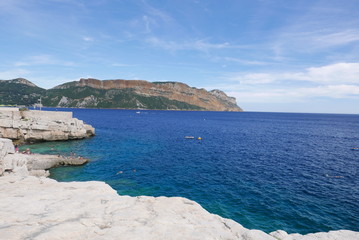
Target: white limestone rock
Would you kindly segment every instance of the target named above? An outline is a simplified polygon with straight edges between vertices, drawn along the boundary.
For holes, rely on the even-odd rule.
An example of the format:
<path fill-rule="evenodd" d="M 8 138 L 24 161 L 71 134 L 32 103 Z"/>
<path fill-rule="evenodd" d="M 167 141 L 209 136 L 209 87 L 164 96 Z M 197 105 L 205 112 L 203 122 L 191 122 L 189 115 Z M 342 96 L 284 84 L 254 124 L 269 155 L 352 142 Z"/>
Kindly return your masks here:
<path fill-rule="evenodd" d="M 185 198 L 149 197 L 142 196 L 138 197 L 120 196 L 109 186 L 102 182 L 74 182 L 62 183 L 46 178 L 12 176 L 0 177 L 0 232 L 2 239 L 9 239 L 18 240 L 25 239 L 42 240 L 83 239 L 100 240 L 104 239 L 159 240 L 185 239 L 190 240 L 232 239 L 243 240 L 313 240 L 332 240 L 336 239 L 355 240 L 359 239 L 359 233 L 344 230 L 304 235 L 296 234 L 288 234 L 283 231 L 277 231 L 270 235 L 258 230 L 250 230 L 231 220 L 209 213 L 198 204 Z"/>
<path fill-rule="evenodd" d="M 95 131 L 93 127 L 87 124 L 82 121 L 72 117 L 72 112 L 36 111 L 37 110 L 24 111 L 20 111 L 16 108 L 0 108 L 0 137 L 7 138 L 14 140 L 35 141 L 50 141 L 74 139 L 80 139 L 95 135 Z"/>
<path fill-rule="evenodd" d="M 0 176 L 4 173 L 5 169 L 5 165 L 4 158 L 9 154 L 13 154 L 15 151 L 14 147 L 11 140 L 7 139 L 0 138 Z"/>
<path fill-rule="evenodd" d="M 88 162 L 88 159 L 80 157 L 68 157 L 53 155 L 33 154 L 29 154 L 15 153 L 14 145 L 13 145 L 11 140 L 2 138 L 0 138 L 0 176 L 4 175 L 33 176 L 49 176 L 48 169 L 58 166 L 69 165 L 82 165 Z"/>
<path fill-rule="evenodd" d="M 0 175 L 7 175 L 11 174 L 21 176 L 49 176 L 49 172 L 47 170 L 54 167 L 68 165 L 82 165 L 88 162 L 88 159 L 84 158 L 72 157 L 66 157 L 54 155 L 30 154 L 15 153 L 13 154 L 7 154 L 0 163 L 0 167 L 4 170 Z"/>
<path fill-rule="evenodd" d="M 45 178 L 8 176 L 0 178 L 0 231 L 2 238 L 7 239 L 131 239 L 202 239 L 253 239 L 274 240 L 274 238 L 260 231 L 252 231 L 244 228 L 238 223 L 209 213 L 198 204 L 192 201 L 183 198 L 151 197 L 136 197 L 120 196 L 106 184 L 101 182 L 83 182 L 61 183 Z"/>

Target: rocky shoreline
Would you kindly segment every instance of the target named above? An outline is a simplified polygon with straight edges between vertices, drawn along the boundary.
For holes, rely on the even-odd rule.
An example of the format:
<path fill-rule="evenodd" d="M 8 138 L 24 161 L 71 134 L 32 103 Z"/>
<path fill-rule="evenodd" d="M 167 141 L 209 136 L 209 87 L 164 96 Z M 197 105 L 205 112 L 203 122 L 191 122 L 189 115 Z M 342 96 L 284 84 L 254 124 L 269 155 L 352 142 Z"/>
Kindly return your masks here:
<path fill-rule="evenodd" d="M 297 234 L 289 234 L 280 230 L 268 234 L 258 230 L 247 229 L 235 221 L 209 213 L 196 202 L 180 197 L 151 197 L 141 196 L 137 197 L 121 196 L 113 189 L 103 182 L 94 181 L 88 182 L 60 182 L 47 178 L 49 168 L 61 165 L 77 165 L 86 163 L 87 159 L 77 158 L 65 158 L 60 156 L 16 153 L 12 140 L 0 138 L 0 233 L 1 239 L 16 240 L 34 239 L 38 240 L 77 239 L 173 239 L 207 239 L 268 240 L 355 240 L 359 239 L 359 232 L 343 230 L 303 235 Z"/>
<path fill-rule="evenodd" d="M 258 230 L 249 230 L 236 222 L 208 212 L 195 202 L 181 197 L 151 197 L 141 196 L 137 197 L 121 196 L 107 184 L 95 181 L 87 182 L 59 182 L 45 177 L 47 169 L 60 164 L 83 164 L 83 162 L 64 162 L 65 158 L 49 155 L 30 155 L 15 153 L 11 140 L 7 139 L 0 139 L 0 169 L 3 169 L 0 179 L 0 234 L 3 239 L 23 240 L 28 239 L 46 240 L 63 239 L 185 239 L 226 239 L 249 240 L 279 240 L 343 239 L 350 240 L 359 239 L 359 233 L 351 231 L 344 230 L 304 235 L 296 234 L 288 234 L 283 231 L 278 231 L 268 234 Z"/>
<path fill-rule="evenodd" d="M 36 110 L 29 110 L 21 111 L 17 108 L 4 108 L 0 107 L 0 137 L 11 139 L 19 143 L 28 142 L 51 141 L 60 141 L 67 140 L 82 139 L 96 135 L 95 134 L 95 129 L 91 126 L 73 117 L 71 112 L 40 111 Z"/>
<path fill-rule="evenodd" d="M 14 147 L 11 140 L 7 139 L 0 138 L 0 146 L 2 150 L 0 158 L 0 176 L 14 175 L 24 177 L 28 176 L 45 177 L 49 177 L 49 169 L 54 167 L 70 165 L 75 166 L 82 165 L 88 162 L 88 159 L 81 157 L 68 157 L 60 155 L 31 154 L 21 153 L 15 152 Z"/>

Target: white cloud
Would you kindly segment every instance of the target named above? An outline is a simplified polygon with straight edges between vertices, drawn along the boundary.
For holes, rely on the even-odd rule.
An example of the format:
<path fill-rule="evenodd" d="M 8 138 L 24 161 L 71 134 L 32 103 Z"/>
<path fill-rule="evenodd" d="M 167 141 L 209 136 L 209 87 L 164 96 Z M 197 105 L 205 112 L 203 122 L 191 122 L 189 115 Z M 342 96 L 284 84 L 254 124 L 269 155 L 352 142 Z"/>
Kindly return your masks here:
<path fill-rule="evenodd" d="M 238 73 L 224 79 L 223 83 L 216 86 L 206 87 L 206 89 L 210 89 L 217 88 L 223 90 L 228 94 L 237 98 L 238 103 L 288 103 L 316 101 L 316 99 L 321 98 L 330 99 L 334 101 L 341 99 L 350 99 L 359 100 L 359 63 L 338 63 L 319 67 L 312 67 L 296 72 L 266 72 Z"/>
<path fill-rule="evenodd" d="M 245 73 L 241 73 L 233 74 L 228 79 L 232 81 L 237 81 L 243 84 L 251 85 L 252 84 L 267 84 L 277 82 L 306 81 L 316 83 L 327 84 L 334 83 L 359 84 L 359 63 L 338 63 L 319 67 L 312 67 L 308 68 L 301 72 L 279 72 Z"/>
<path fill-rule="evenodd" d="M 292 88 L 288 89 L 282 88 L 259 88 L 244 88 L 246 89 L 230 88 L 229 86 L 227 93 L 228 95 L 236 97 L 239 103 L 243 102 L 262 103 L 284 103 L 299 102 L 310 101 L 316 98 L 344 99 L 359 99 L 359 86 L 355 85 L 334 85 L 311 87 Z"/>
<path fill-rule="evenodd" d="M 359 63 L 336 63 L 338 64 L 334 64 L 315 68 L 316 67 L 308 68 L 307 71 L 307 75 L 310 81 L 330 83 L 340 82 L 345 83 L 358 83 L 359 85 Z"/>
<path fill-rule="evenodd" d="M 95 40 L 91 37 L 85 36 L 82 38 L 82 39 L 87 42 L 91 42 Z"/>

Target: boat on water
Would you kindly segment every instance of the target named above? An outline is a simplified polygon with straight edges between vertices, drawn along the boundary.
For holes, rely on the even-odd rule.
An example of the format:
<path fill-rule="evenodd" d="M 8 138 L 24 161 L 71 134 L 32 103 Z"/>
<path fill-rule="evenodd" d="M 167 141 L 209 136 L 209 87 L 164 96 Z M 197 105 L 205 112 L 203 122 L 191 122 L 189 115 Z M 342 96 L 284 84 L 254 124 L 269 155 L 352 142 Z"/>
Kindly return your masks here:
<path fill-rule="evenodd" d="M 194 139 L 194 136 L 185 136 L 185 139 Z"/>

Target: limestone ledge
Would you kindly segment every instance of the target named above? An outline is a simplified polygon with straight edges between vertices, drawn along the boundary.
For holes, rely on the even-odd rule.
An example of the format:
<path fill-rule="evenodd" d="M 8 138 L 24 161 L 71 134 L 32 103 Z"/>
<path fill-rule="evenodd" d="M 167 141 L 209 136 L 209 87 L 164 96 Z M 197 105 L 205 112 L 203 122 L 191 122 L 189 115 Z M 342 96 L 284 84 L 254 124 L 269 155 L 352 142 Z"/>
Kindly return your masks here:
<path fill-rule="evenodd" d="M 0 108 L 0 137 L 23 141 L 27 142 L 32 141 L 54 141 L 58 140 L 81 139 L 94 135 L 95 131 L 93 127 L 87 124 L 82 121 L 72 117 L 72 112 L 39 111 L 35 110 L 21 111 L 17 108 Z"/>
<path fill-rule="evenodd" d="M 3 172 L 5 176 L 0 177 L 0 238 L 10 240 L 23 240 L 27 239 L 38 240 L 86 239 L 97 240 L 109 239 L 154 240 L 174 240 L 178 239 L 199 240 L 223 239 L 234 240 L 339 240 L 359 240 L 359 233 L 346 230 L 333 231 L 326 233 L 318 233 L 305 235 L 295 234 L 288 234 L 283 231 L 278 231 L 268 234 L 258 230 L 249 230 L 236 222 L 208 212 L 195 202 L 181 197 L 149 197 L 143 196 L 137 197 L 121 196 L 113 189 L 103 182 L 58 182 L 49 178 L 29 176 L 32 170 L 39 170 L 50 167 L 58 160 L 51 159 L 46 160 L 47 156 L 43 157 L 35 156 L 30 165 L 28 158 L 21 160 L 21 157 L 31 157 L 16 153 L 10 140 L 6 139 L 0 139 L 0 167 L 13 170 Z"/>
<path fill-rule="evenodd" d="M 88 159 L 75 157 L 67 157 L 55 155 L 29 154 L 15 153 L 13 144 L 11 140 L 7 139 L 0 138 L 0 176 L 12 175 L 23 176 L 42 176 L 46 177 L 50 175 L 48 169 L 59 166 L 70 165 L 82 165 L 88 162 Z"/>

